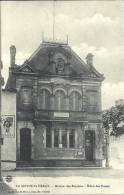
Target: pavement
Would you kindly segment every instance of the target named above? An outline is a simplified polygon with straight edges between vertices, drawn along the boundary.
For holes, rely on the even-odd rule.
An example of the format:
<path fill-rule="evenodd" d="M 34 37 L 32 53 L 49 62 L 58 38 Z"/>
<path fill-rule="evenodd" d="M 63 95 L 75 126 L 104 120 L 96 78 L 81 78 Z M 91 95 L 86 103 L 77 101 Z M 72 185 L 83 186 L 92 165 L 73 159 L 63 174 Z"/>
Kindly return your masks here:
<path fill-rule="evenodd" d="M 55 194 L 59 195 L 60 194 L 69 194 L 98 195 L 114 195 L 112 194 L 121 195 L 119 194 L 124 195 L 124 169 L 106 168 L 108 169 L 102 168 L 72 168 L 68 169 L 60 168 L 55 169 L 55 166 L 54 168 L 36 169 L 16 170 L 10 171 L 3 171 L 2 174 L 3 178 L 3 182 L 1 183 L 0 184 L 0 195 L 38 195 L 51 194 L 51 195 Z"/>
<path fill-rule="evenodd" d="M 52 168 L 48 168 L 50 169 L 44 168 L 45 169 L 38 168 L 40 169 L 35 168 L 29 169 L 19 170 L 7 171 L 3 171 L 2 175 L 4 176 L 2 177 L 7 177 L 7 175 L 11 175 L 13 177 L 73 177 L 82 177 L 99 178 L 109 178 L 116 179 L 118 178 L 123 179 L 124 177 L 124 169 L 118 169 L 110 168 L 112 167 L 105 169 L 107 168 L 90 168 L 86 167 L 88 168 L 71 168 L 67 169 L 63 168 L 56 168 L 58 169 Z"/>

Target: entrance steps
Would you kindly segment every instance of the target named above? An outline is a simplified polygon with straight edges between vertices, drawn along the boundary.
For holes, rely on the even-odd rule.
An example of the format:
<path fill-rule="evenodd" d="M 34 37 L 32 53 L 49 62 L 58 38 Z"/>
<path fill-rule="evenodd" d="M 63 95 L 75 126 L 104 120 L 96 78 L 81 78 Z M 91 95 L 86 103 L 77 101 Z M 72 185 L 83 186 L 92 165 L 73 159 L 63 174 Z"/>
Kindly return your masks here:
<path fill-rule="evenodd" d="M 81 168 L 82 167 L 99 167 L 101 166 L 95 163 L 97 162 L 92 161 L 88 161 L 75 159 L 71 159 L 65 160 L 63 159 L 59 160 L 61 159 L 55 160 L 56 159 L 52 160 L 54 159 L 50 160 L 52 159 L 48 160 L 45 159 L 41 160 L 34 160 L 29 162 L 19 161 L 18 161 L 16 165 L 17 165 L 17 169 L 24 168 L 32 168 L 30 167 L 35 168 L 59 168 L 61 167 L 69 169 L 67 168 L 71 167 L 75 168 L 77 167 Z"/>

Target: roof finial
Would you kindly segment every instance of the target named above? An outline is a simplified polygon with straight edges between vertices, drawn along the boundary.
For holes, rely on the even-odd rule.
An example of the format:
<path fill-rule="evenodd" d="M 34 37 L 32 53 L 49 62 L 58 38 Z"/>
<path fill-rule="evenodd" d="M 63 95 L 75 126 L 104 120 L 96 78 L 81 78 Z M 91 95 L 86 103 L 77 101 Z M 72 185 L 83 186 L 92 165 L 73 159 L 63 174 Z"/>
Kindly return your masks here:
<path fill-rule="evenodd" d="M 57 0 L 53 0 L 53 42 L 55 38 L 55 1 Z"/>
<path fill-rule="evenodd" d="M 44 42 L 44 32 L 42 32 L 42 42 Z"/>
<path fill-rule="evenodd" d="M 67 36 L 67 46 L 68 44 L 68 34 Z"/>

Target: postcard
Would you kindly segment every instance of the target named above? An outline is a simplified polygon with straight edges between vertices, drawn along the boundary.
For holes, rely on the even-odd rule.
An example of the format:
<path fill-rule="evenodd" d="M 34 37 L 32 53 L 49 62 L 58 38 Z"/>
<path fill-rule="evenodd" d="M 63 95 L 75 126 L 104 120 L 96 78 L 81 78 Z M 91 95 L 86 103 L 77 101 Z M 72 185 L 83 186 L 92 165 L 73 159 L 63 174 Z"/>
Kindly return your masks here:
<path fill-rule="evenodd" d="M 0 70 L 0 194 L 5 195 L 9 194 L 16 195 L 39 195 L 50 194 L 65 195 L 69 194 L 92 195 L 120 195 L 124 194 L 124 1 L 120 0 L 82 0 L 78 1 L 74 0 L 54 0 L 48 1 L 43 0 L 39 1 L 1 1 L 1 21 Z"/>

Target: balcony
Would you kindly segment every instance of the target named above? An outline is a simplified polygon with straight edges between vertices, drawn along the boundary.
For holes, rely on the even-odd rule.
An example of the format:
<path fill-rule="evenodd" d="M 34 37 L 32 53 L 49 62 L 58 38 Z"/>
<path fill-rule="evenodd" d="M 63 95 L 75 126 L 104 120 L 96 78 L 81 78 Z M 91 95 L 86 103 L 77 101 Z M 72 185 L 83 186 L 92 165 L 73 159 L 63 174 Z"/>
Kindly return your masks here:
<path fill-rule="evenodd" d="M 81 122 L 86 121 L 86 113 L 82 111 L 70 111 L 64 110 L 60 111 L 56 110 L 39 110 L 35 111 L 35 120 L 42 121 L 64 121 L 77 122 Z"/>

